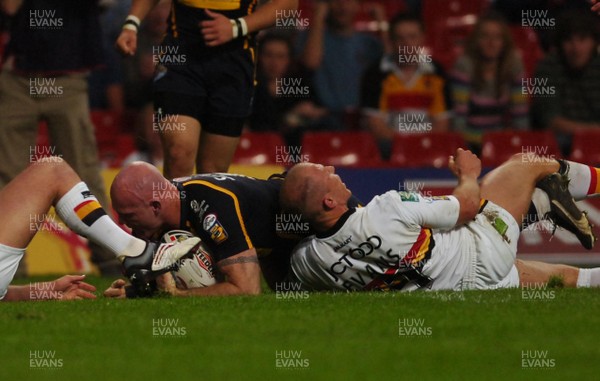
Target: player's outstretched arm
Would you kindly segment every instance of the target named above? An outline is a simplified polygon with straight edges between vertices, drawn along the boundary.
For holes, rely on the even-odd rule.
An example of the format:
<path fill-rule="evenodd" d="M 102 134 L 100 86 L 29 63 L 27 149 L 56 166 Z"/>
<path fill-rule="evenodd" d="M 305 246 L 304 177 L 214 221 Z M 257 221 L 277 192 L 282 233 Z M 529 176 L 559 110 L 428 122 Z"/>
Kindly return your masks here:
<path fill-rule="evenodd" d="M 456 224 L 458 225 L 466 223 L 474 219 L 479 210 L 480 196 L 480 188 L 477 180 L 481 172 L 481 162 L 477 156 L 470 151 L 459 148 L 455 156 L 451 156 L 449 162 L 449 168 L 459 180 L 459 184 L 454 190 L 453 194 L 458 200 L 460 204 L 459 216 Z"/>
<path fill-rule="evenodd" d="M 93 285 L 83 282 L 85 275 L 66 275 L 54 281 L 37 283 L 20 286 L 9 286 L 6 294 L 2 301 L 46 300 L 66 300 L 93 299 L 97 297 L 91 292 L 97 291 Z"/>
<path fill-rule="evenodd" d="M 158 288 L 175 296 L 195 296 L 218 295 L 257 295 L 261 293 L 260 280 L 260 268 L 255 248 L 253 248 L 217 262 L 219 269 L 226 277 L 226 281 L 210 286 L 202 288 L 195 288 L 182 290 L 177 288 L 174 279 L 170 274 L 166 274 L 159 278 L 157 278 Z"/>
<path fill-rule="evenodd" d="M 137 47 L 137 27 L 131 24 L 123 28 L 115 43 L 115 47 L 120 54 L 132 56 L 135 54 Z M 133 0 L 130 10 L 129 15 L 137 18 L 136 23 L 141 22 L 159 1 L 160 0 Z"/>

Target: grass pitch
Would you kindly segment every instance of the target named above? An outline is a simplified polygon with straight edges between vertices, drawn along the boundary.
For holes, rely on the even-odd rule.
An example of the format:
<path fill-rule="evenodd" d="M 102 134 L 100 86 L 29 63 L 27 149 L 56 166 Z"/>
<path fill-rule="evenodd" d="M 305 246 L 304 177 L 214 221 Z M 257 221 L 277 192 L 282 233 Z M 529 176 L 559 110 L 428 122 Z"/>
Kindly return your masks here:
<path fill-rule="evenodd" d="M 482 292 L 443 292 L 336 294 L 311 294 L 306 298 L 278 298 L 274 292 L 255 297 L 221 297 L 182 299 L 167 297 L 139 300 L 110 300 L 100 296 L 97 300 L 74 302 L 24 302 L 0 304 L 1 339 L 0 362 L 0 380 L 261 380 L 378 380 L 401 379 L 437 380 L 599 380 L 600 366 L 600 290 L 549 289 L 542 291 L 513 289 Z M 101 293 L 111 282 L 107 279 L 89 278 Z"/>

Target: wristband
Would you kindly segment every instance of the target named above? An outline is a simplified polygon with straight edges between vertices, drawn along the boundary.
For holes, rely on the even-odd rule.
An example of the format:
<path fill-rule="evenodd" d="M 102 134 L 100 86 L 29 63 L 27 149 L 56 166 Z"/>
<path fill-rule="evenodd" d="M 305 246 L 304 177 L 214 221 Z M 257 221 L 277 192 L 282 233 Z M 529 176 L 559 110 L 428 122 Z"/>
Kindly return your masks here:
<path fill-rule="evenodd" d="M 239 33 L 236 21 L 232 19 L 231 18 L 230 22 L 232 26 L 232 31 L 233 39 L 235 39 L 237 38 Z"/>
<path fill-rule="evenodd" d="M 123 26 L 123 29 L 126 29 L 131 30 L 137 33 L 139 29 L 140 25 L 141 22 L 139 18 L 134 15 L 128 15 Z"/>
<path fill-rule="evenodd" d="M 244 36 L 248 35 L 248 27 L 245 19 L 243 18 L 238 18 L 237 21 L 241 24 L 242 34 L 240 35 Z"/>

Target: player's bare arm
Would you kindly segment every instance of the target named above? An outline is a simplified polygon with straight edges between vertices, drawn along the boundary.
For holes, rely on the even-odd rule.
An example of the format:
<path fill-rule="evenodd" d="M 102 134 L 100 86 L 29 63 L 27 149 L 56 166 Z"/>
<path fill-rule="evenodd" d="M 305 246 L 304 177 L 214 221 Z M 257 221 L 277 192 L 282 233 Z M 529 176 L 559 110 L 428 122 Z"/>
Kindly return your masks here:
<path fill-rule="evenodd" d="M 135 54 L 137 47 L 137 28 L 132 24 L 128 24 L 133 27 L 124 26 L 124 27 L 115 44 L 115 47 L 121 54 L 131 56 Z M 129 15 L 138 19 L 134 21 L 134 23 L 143 20 L 152 9 L 152 8 L 158 4 L 160 0 L 133 0 L 130 10 Z"/>
<path fill-rule="evenodd" d="M 243 35 L 254 33 L 274 25 L 278 16 L 278 12 L 298 9 L 298 0 L 273 0 L 259 7 L 255 12 L 242 18 L 243 20 L 235 21 L 246 25 L 241 29 L 245 29 Z M 200 22 L 201 31 L 207 45 L 212 47 L 224 44 L 235 38 L 234 33 L 234 27 L 231 20 L 222 14 L 207 9 L 205 13 L 213 19 L 211 20 Z M 242 37 L 238 33 L 238 37 Z"/>
<path fill-rule="evenodd" d="M 2 301 L 44 300 L 67 300 L 92 299 L 96 298 L 93 292 L 97 290 L 94 286 L 84 282 L 85 275 L 67 275 L 53 281 L 40 283 L 35 285 L 9 286 L 6 294 Z"/>
<path fill-rule="evenodd" d="M 449 164 L 449 168 L 459 180 L 459 184 L 455 189 L 453 194 L 458 200 L 460 204 L 460 210 L 457 225 L 461 225 L 470 221 L 474 218 L 478 212 L 480 199 L 480 189 L 477 180 L 481 172 L 481 161 L 471 152 L 459 148 L 455 156 L 450 157 Z"/>
<path fill-rule="evenodd" d="M 192 296 L 225 295 L 257 295 L 261 293 L 260 280 L 260 268 L 256 250 L 253 248 L 217 262 L 220 272 L 226 277 L 226 281 L 210 286 L 202 288 L 183 289 L 178 289 L 173 278 L 170 274 L 163 276 L 161 280 L 157 279 L 159 288 L 175 296 Z"/>
<path fill-rule="evenodd" d="M 598 0 L 591 0 L 594 5 L 592 6 L 591 10 L 594 12 L 598 12 L 599 16 L 600 14 L 600 1 Z"/>
<path fill-rule="evenodd" d="M 0 3 L 0 9 L 1 11 L 9 16 L 11 16 L 15 15 L 22 5 L 23 1 L 24 0 L 1 0 Z"/>

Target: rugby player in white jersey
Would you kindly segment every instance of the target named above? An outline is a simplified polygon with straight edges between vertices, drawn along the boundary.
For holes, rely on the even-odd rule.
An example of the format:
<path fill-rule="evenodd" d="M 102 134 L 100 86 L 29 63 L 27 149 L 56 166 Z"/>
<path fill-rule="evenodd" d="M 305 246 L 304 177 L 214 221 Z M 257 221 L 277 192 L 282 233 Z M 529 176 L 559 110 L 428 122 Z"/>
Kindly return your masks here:
<path fill-rule="evenodd" d="M 549 217 L 557 224 L 575 233 L 585 248 L 592 249 L 595 239 L 587 217 L 575 205 L 573 198 L 580 199 L 598 191 L 598 169 L 580 164 L 561 160 L 550 160 L 531 155 L 518 154 L 485 176 L 479 185 L 478 180 L 481 170 L 480 160 L 469 151 L 459 149 L 454 157 L 450 158 L 449 167 L 459 180 L 452 195 L 441 197 L 424 197 L 415 193 L 392 191 L 376 197 L 363 208 L 355 209 L 345 207 L 350 192 L 331 167 L 308 163 L 298 164 L 289 171 L 281 190 L 281 203 L 287 211 L 301 214 L 317 233 L 301 242 L 292 255 L 290 281 L 298 281 L 307 290 L 413 290 L 421 288 L 436 290 L 488 289 L 519 286 L 519 284 L 547 282 L 552 276 L 561 276 L 566 287 L 581 287 L 600 286 L 600 269 L 578 269 L 570 266 L 515 260 L 520 227 L 528 213 L 532 199 L 540 219 Z"/>

